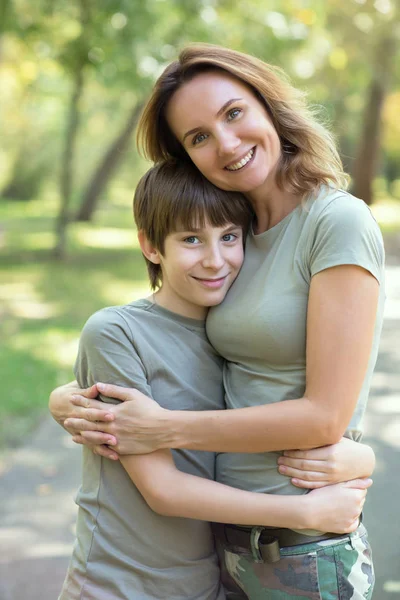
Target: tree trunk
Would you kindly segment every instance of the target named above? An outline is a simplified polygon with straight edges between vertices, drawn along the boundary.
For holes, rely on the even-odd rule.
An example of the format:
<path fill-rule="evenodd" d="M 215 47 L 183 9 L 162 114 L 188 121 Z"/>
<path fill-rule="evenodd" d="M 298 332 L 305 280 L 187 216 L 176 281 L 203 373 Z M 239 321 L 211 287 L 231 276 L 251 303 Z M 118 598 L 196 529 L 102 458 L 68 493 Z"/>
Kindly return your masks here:
<path fill-rule="evenodd" d="M 59 259 L 65 256 L 67 227 L 69 219 L 69 206 L 72 188 L 73 166 L 73 160 L 79 122 L 79 101 L 82 95 L 84 79 L 83 76 L 83 63 L 79 68 L 75 75 L 74 87 L 70 102 L 69 113 L 65 138 L 64 153 L 63 151 L 60 184 L 61 205 L 56 224 L 56 245 L 53 252 L 55 257 Z"/>
<path fill-rule="evenodd" d="M 82 203 L 76 215 L 75 220 L 80 221 L 90 221 L 97 206 L 101 194 L 105 189 L 121 162 L 142 109 L 144 103 L 140 102 L 134 105 L 124 126 L 117 136 L 112 142 L 98 165 L 89 182 L 83 197 Z"/>
<path fill-rule="evenodd" d="M 80 0 L 80 18 L 82 29 L 82 33 L 76 44 L 76 50 L 77 52 L 74 64 L 74 82 L 73 89 L 70 101 L 66 129 L 64 151 L 62 157 L 60 184 L 60 208 L 56 223 L 56 244 L 53 252 L 54 258 L 61 259 L 65 256 L 67 235 L 67 228 L 69 220 L 69 206 L 71 198 L 71 193 L 73 189 L 73 169 L 74 157 L 80 118 L 79 107 L 80 100 L 83 92 L 84 82 L 84 69 L 87 62 L 87 49 L 86 38 L 88 26 L 90 22 L 90 4 L 89 0 Z"/>
<path fill-rule="evenodd" d="M 364 115 L 362 130 L 359 147 L 353 166 L 353 182 L 352 191 L 354 195 L 362 199 L 369 205 L 373 202 L 373 194 L 372 185 L 375 174 L 378 161 L 381 129 L 381 113 L 385 95 L 385 91 L 382 84 L 376 80 L 371 82 L 369 90 L 367 104 Z"/>
<path fill-rule="evenodd" d="M 382 122 L 382 110 L 393 66 L 393 59 L 395 47 L 395 41 L 393 35 L 384 35 L 379 42 L 376 54 L 377 58 L 373 77 L 367 93 L 367 101 L 363 119 L 359 145 L 353 165 L 352 174 L 353 178 L 352 193 L 365 201 L 369 206 L 373 201 L 373 181 L 376 174 L 380 151 L 381 128 Z"/>

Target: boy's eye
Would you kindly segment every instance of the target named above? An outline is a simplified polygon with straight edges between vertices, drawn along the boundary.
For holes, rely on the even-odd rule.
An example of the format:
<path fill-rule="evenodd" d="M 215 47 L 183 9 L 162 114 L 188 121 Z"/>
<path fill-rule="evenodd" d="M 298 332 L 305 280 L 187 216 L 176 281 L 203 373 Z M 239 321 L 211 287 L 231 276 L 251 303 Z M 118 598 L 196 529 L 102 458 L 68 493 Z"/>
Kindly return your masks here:
<path fill-rule="evenodd" d="M 203 133 L 199 133 L 193 138 L 192 143 L 194 145 L 196 145 L 204 141 L 207 137 L 207 135 Z"/>
<path fill-rule="evenodd" d="M 228 121 L 234 120 L 242 111 L 242 110 L 238 108 L 234 108 L 230 110 L 229 109 L 227 117 Z"/>
<path fill-rule="evenodd" d="M 236 240 L 238 236 L 232 233 L 228 233 L 230 234 L 224 234 L 226 235 L 222 236 L 222 240 L 225 242 L 231 242 Z"/>
<path fill-rule="evenodd" d="M 185 237 L 184 242 L 191 244 L 195 244 L 199 242 L 199 238 L 196 236 L 190 236 L 186 238 Z"/>

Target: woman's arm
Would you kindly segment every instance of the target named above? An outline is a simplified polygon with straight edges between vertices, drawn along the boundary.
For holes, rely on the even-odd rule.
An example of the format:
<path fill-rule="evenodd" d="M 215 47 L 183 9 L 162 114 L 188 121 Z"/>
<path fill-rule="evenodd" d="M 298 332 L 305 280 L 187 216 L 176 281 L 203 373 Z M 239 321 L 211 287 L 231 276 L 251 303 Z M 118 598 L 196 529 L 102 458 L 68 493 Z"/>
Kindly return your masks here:
<path fill-rule="evenodd" d="M 162 515 L 245 525 L 255 524 L 296 529 L 314 529 L 339 533 L 347 533 L 356 529 L 358 525 L 358 518 L 365 500 L 366 489 L 373 482 L 365 479 L 332 486 L 300 496 L 280 496 L 249 492 L 229 487 L 219 483 L 181 472 L 176 469 L 170 450 L 161 450 L 151 454 L 121 457 L 122 464 L 152 510 Z"/>
<path fill-rule="evenodd" d="M 368 271 L 358 266 L 345 265 L 323 270 L 311 279 L 307 321 L 307 355 L 306 390 L 303 398 L 254 407 L 217 411 L 169 411 L 161 408 L 141 393 L 134 390 L 125 390 L 122 394 L 113 386 L 98 386 L 103 394 L 133 401 L 111 408 L 123 430 L 130 433 L 116 449 L 120 453 L 143 453 L 165 448 L 185 448 L 223 452 L 263 452 L 290 448 L 305 449 L 333 444 L 341 439 L 353 414 L 366 372 L 372 344 L 379 292 L 379 283 Z M 116 435 L 116 427 L 112 421 L 107 425 L 91 423 L 88 429 Z M 92 433 L 87 439 L 96 439 Z"/>

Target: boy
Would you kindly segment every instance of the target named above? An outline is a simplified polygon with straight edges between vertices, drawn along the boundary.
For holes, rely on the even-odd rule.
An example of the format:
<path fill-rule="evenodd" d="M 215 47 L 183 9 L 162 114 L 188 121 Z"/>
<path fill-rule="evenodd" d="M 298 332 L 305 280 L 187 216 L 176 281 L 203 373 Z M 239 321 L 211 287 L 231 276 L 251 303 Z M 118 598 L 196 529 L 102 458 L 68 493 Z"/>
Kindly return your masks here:
<path fill-rule="evenodd" d="M 103 309 L 92 316 L 83 329 L 75 370 L 79 385 L 86 387 L 100 380 L 127 387 L 134 386 L 166 408 L 206 410 L 224 408 L 221 361 L 205 335 L 204 321 L 208 307 L 220 303 L 237 275 L 243 260 L 243 233 L 249 225 L 250 209 L 242 195 L 217 189 L 189 165 L 166 163 L 154 167 L 142 178 L 135 193 L 134 210 L 141 248 L 147 263 L 152 289 L 159 288 L 152 297 L 123 306 Z M 319 492 L 300 497 L 273 497 L 236 490 L 214 482 L 214 453 L 190 451 L 160 451 L 149 455 L 121 457 L 120 463 L 109 461 L 84 448 L 82 485 L 78 495 L 77 539 L 60 600 L 91 599 L 95 600 L 174 599 L 223 600 L 224 596 L 208 520 L 248 524 L 256 523 L 297 528 L 315 527 L 328 530 L 327 515 L 332 509 L 332 498 L 352 495 L 355 516 L 366 492 L 332 487 L 329 492 L 330 510 L 322 509 Z"/>

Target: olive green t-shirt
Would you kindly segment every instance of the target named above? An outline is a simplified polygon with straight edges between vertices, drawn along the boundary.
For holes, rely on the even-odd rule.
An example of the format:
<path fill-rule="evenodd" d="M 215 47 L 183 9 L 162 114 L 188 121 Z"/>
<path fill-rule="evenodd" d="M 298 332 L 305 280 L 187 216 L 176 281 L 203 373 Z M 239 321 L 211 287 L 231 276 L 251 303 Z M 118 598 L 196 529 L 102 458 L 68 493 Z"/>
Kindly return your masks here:
<path fill-rule="evenodd" d="M 60 600 L 191 600 L 224 600 L 225 596 L 220 583 L 219 570 L 209 524 L 201 521 L 161 516 L 150 509 L 120 463 L 103 458 L 83 448 L 82 484 L 77 496 L 78 511 L 77 538 Z M 99 381 L 135 388 L 155 399 L 159 404 L 168 409 L 211 410 L 223 408 L 222 361 L 206 338 L 204 322 L 183 317 L 157 306 L 145 299 L 124 306 L 102 309 L 89 318 L 82 332 L 75 372 L 80 386 L 85 387 Z M 173 451 L 176 466 L 182 471 L 214 480 L 215 456 L 212 452 Z"/>
<path fill-rule="evenodd" d="M 304 395 L 306 378 L 306 318 L 310 282 L 313 275 L 330 267 L 347 264 L 358 265 L 371 272 L 381 285 L 373 346 L 363 386 L 347 435 L 359 440 L 361 433 L 361 423 L 368 397 L 371 377 L 376 360 L 383 316 L 384 292 L 384 252 L 381 233 L 367 205 L 346 192 L 324 188 L 317 198 L 310 198 L 304 206 L 300 205 L 274 227 L 259 235 L 250 234 L 247 239 L 244 263 L 238 277 L 222 304 L 212 309 L 207 319 L 207 333 L 212 344 L 227 361 L 224 367 L 224 382 L 227 407 L 232 409 L 300 398 Z M 288 478 L 279 474 L 276 462 L 280 452 L 255 454 L 230 453 L 217 455 L 217 480 L 234 487 L 255 491 L 285 494 L 301 494 L 306 492 L 293 486 Z"/>

